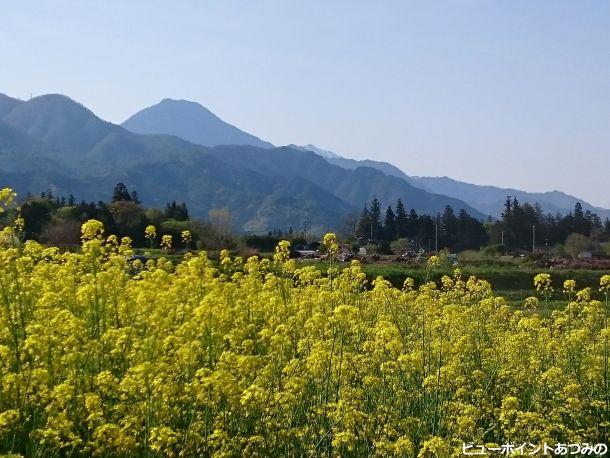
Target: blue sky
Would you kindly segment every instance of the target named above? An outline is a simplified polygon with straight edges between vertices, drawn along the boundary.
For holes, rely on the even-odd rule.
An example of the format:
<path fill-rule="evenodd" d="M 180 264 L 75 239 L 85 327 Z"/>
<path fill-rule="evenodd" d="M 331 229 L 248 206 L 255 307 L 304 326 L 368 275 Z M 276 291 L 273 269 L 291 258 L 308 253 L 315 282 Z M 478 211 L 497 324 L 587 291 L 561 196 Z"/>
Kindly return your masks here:
<path fill-rule="evenodd" d="M 594 204 L 610 207 L 610 2 L 606 1 L 390 1 L 155 1 L 8 1 L 0 4 L 0 91 L 21 98 L 52 92 L 64 93 L 84 104 L 105 119 L 119 123 L 138 110 L 168 97 L 199 101 L 227 121 L 276 144 L 311 143 L 350 157 L 391 161 L 410 175 L 446 175 L 470 182 L 514 187 L 536 191 L 559 189 L 581 197 Z"/>

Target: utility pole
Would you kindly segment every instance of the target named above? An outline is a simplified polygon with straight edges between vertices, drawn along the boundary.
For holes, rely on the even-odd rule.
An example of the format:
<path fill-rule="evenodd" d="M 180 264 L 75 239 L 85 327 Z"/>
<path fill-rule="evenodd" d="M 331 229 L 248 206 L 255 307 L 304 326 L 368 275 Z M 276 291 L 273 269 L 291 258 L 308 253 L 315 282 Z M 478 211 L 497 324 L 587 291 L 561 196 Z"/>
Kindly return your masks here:
<path fill-rule="evenodd" d="M 536 236 L 535 225 L 533 225 L 532 228 L 532 237 L 533 235 L 532 242 L 532 253 L 536 252 L 535 251 L 535 240 Z"/>
<path fill-rule="evenodd" d="M 435 227 L 435 252 L 438 253 L 438 224 L 436 224 Z"/>
<path fill-rule="evenodd" d="M 504 242 L 504 230 L 501 230 L 501 243 L 503 254 L 506 255 L 506 250 Z"/>

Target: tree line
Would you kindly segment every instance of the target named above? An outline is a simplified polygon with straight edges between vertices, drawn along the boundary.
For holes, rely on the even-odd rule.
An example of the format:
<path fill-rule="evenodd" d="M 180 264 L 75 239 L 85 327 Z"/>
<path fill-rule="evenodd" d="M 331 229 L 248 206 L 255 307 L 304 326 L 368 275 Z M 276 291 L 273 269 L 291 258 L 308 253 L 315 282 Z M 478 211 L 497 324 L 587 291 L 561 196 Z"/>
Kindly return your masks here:
<path fill-rule="evenodd" d="M 392 251 L 392 244 L 401 249 L 422 249 L 430 251 L 448 249 L 454 252 L 479 249 L 486 246 L 507 253 L 558 246 L 569 242 L 575 251 L 610 245 L 610 219 L 603 220 L 593 212 L 584 211 L 580 202 L 566 215 L 545 213 L 540 205 L 522 204 L 514 197 L 508 197 L 500 218 L 496 221 L 481 221 L 473 217 L 463 208 L 456 212 L 451 206 L 446 206 L 442 212 L 435 215 L 419 214 L 412 208 L 408 210 L 401 198 L 393 206 L 389 204 L 383 212 L 381 203 L 377 197 L 366 203 L 359 215 L 352 216 L 347 223 L 344 240 L 356 245 L 369 244 L 377 245 L 379 253 Z M 23 237 L 59 246 L 77 245 L 80 240 L 80 225 L 88 219 L 101 220 L 108 234 L 131 237 L 135 246 L 142 247 L 149 245 L 144 236 L 144 229 L 151 224 L 157 227 L 160 234 L 169 234 L 178 242 L 182 231 L 188 229 L 193 235 L 192 246 L 210 249 L 230 247 L 241 243 L 248 247 L 264 251 L 273 245 L 278 238 L 298 239 L 299 244 L 307 244 L 303 233 L 294 234 L 291 228 L 287 234 L 274 231 L 265 236 L 237 237 L 233 231 L 230 213 L 225 209 L 210 210 L 208 221 L 192 220 L 185 202 L 168 202 L 163 210 L 143 207 L 135 190 L 131 192 L 122 182 L 114 187 L 110 202 L 77 202 L 74 196 L 60 197 L 48 191 L 36 196 L 28 195 L 22 203 L 20 211 L 25 223 Z M 11 215 L 0 214 L 0 222 Z"/>
<path fill-rule="evenodd" d="M 437 215 L 419 214 L 413 209 L 407 211 L 402 199 L 398 199 L 394 207 L 389 205 L 382 216 L 381 202 L 375 197 L 370 203 L 366 202 L 353 228 L 353 233 L 358 239 L 382 245 L 401 239 L 408 239 L 414 248 L 422 248 L 426 250 L 435 250 L 445 248 L 457 251 L 480 248 L 488 242 L 488 235 L 482 222 L 473 217 L 464 209 L 460 209 L 457 214 L 451 206 L 446 206 L 443 212 Z"/>
<path fill-rule="evenodd" d="M 389 205 L 383 213 L 381 202 L 376 198 L 365 204 L 359 216 L 348 223 L 349 227 L 348 231 L 354 239 L 379 246 L 387 251 L 390 243 L 399 240 L 407 240 L 410 247 L 417 249 L 421 248 L 431 251 L 445 249 L 457 252 L 467 250 L 476 250 L 486 246 L 495 246 L 499 252 L 515 252 L 554 247 L 568 242 L 582 250 L 610 240 L 610 219 L 603 221 L 598 215 L 590 211 L 584 211 L 580 203 L 576 203 L 573 211 L 566 215 L 545 213 L 539 204 L 520 203 L 516 197 L 508 197 L 500 219 L 481 221 L 471 216 L 465 209 L 461 209 L 456 213 L 451 206 L 446 206 L 443 212 L 436 215 L 419 214 L 413 209 L 407 210 L 402 200 L 398 199 L 394 207 Z"/>
<path fill-rule="evenodd" d="M 130 192 L 123 183 L 118 183 L 114 188 L 110 202 L 99 201 L 95 202 L 77 201 L 73 195 L 66 197 L 55 196 L 52 191 L 43 192 L 38 196 L 28 195 L 21 204 L 20 212 L 24 222 L 24 238 L 60 246 L 77 245 L 80 241 L 80 225 L 91 218 L 103 222 L 107 234 L 114 234 L 120 237 L 128 236 L 133 240 L 134 246 L 146 246 L 147 242 L 144 237 L 144 231 L 147 225 L 155 225 L 164 234 L 172 235 L 175 242 L 179 244 L 181 232 L 186 229 L 205 234 L 203 223 L 191 221 L 186 203 L 168 202 L 164 210 L 143 207 L 138 197 L 137 191 Z"/>
<path fill-rule="evenodd" d="M 584 211 L 581 203 L 576 203 L 573 211 L 566 215 L 545 213 L 539 204 L 520 203 L 516 197 L 507 197 L 501 218 L 492 225 L 489 231 L 491 243 L 504 246 L 507 251 L 531 250 L 534 246 L 541 247 L 549 247 L 565 243 L 571 235 L 577 234 L 591 239 L 591 242 L 604 242 L 610 240 L 610 219 L 603 220 L 596 214 L 588 210 Z"/>

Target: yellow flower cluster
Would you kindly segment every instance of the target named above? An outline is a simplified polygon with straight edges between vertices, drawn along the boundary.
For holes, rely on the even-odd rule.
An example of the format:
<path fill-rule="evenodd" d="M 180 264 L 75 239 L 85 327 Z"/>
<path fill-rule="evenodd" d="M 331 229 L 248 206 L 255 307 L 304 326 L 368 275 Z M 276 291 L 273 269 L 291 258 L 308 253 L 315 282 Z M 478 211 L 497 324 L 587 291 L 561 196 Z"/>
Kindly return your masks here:
<path fill-rule="evenodd" d="M 187 247 L 189 247 L 191 243 L 192 239 L 192 236 L 190 231 L 189 230 L 185 230 L 181 232 L 181 239 L 183 244 Z"/>
<path fill-rule="evenodd" d="M 160 257 L 135 270 L 129 261 L 129 240 L 103 239 L 101 223 L 90 221 L 83 225 L 83 251 L 61 252 L 32 242 L 0 249 L 0 452 L 35 456 L 58 455 L 154 456 L 461 456 L 463 442 L 480 444 L 514 442 L 600 442 L 610 433 L 607 305 L 586 295 L 566 311 L 555 311 L 547 317 L 513 310 L 484 281 L 456 273 L 437 286 L 433 282 L 417 285 L 409 279 L 401 290 L 379 277 L 369 286 L 358 261 L 329 275 L 311 266 L 300 267 L 289 259 L 289 242 L 279 244 L 272 261 L 253 257 L 244 261 L 224 252 L 218 265 L 202 253 L 185 257 L 177 266 Z M 332 252 L 337 241 L 330 236 L 324 239 Z M 602 289 L 610 284 L 606 275 Z"/>
<path fill-rule="evenodd" d="M 576 289 L 576 281 L 572 279 L 568 279 L 564 281 L 563 286 L 563 290 L 565 294 L 571 295 Z"/>
<path fill-rule="evenodd" d="M 552 280 L 550 274 L 546 273 L 539 273 L 534 278 L 534 287 L 539 291 L 547 292 L 552 291 Z"/>
<path fill-rule="evenodd" d="M 156 229 L 154 225 L 148 225 L 145 229 L 145 238 L 147 238 L 152 243 L 156 237 L 157 236 Z"/>
<path fill-rule="evenodd" d="M 11 190 L 13 189 L 8 188 L 4 188 L 0 190 L 0 213 L 4 212 L 6 208 L 10 207 L 14 200 L 16 196 L 16 193 Z"/>
<path fill-rule="evenodd" d="M 161 248 L 167 251 L 168 249 L 169 251 L 172 247 L 172 241 L 173 239 L 171 235 L 165 234 L 167 235 L 163 235 L 161 239 Z"/>
<path fill-rule="evenodd" d="M 606 292 L 610 292 L 610 275 L 604 275 L 600 280 L 600 290 Z"/>
<path fill-rule="evenodd" d="M 427 266 L 430 268 L 436 268 L 440 266 L 441 259 L 440 258 L 438 255 L 433 255 L 429 257 L 427 261 Z"/>
<path fill-rule="evenodd" d="M 323 240 L 323 245 L 328 253 L 332 255 L 337 253 L 339 248 L 336 239 L 336 235 L 333 233 L 328 233 L 324 235 Z"/>
<path fill-rule="evenodd" d="M 103 235 L 104 229 L 102 223 L 99 221 L 91 219 L 84 223 L 81 228 L 81 237 L 83 241 L 89 241 L 94 239 L 99 238 Z"/>

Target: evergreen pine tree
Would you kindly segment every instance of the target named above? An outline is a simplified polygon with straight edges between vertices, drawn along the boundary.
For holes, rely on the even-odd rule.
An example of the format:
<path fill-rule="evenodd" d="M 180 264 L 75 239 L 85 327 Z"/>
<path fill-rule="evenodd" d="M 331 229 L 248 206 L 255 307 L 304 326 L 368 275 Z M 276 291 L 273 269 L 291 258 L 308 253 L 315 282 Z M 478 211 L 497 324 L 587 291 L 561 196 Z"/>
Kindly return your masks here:
<path fill-rule="evenodd" d="M 118 182 L 113 189 L 112 202 L 127 201 L 131 201 L 132 199 L 126 186 L 121 182 Z"/>
<path fill-rule="evenodd" d="M 399 198 L 396 205 L 396 209 L 395 228 L 397 238 L 404 238 L 408 236 L 408 216 L 403 203 L 401 199 Z"/>
<path fill-rule="evenodd" d="M 394 212 L 391 206 L 388 206 L 385 215 L 383 230 L 383 236 L 386 241 L 391 241 L 396 239 L 396 217 Z"/>
<path fill-rule="evenodd" d="M 379 240 L 382 236 L 381 212 L 381 205 L 376 196 L 372 201 L 370 207 L 369 214 L 372 236 L 373 240 Z"/>
<path fill-rule="evenodd" d="M 420 232 L 420 219 L 417 213 L 414 209 L 410 209 L 407 224 L 407 229 L 406 236 L 410 238 L 415 238 Z"/>
<path fill-rule="evenodd" d="M 440 219 L 439 230 L 439 249 L 442 247 L 455 247 L 458 229 L 458 220 L 451 206 L 447 205 Z"/>
<path fill-rule="evenodd" d="M 357 234 L 359 237 L 370 238 L 371 236 L 371 223 L 369 210 L 367 204 L 365 204 L 360 216 L 357 226 Z"/>

